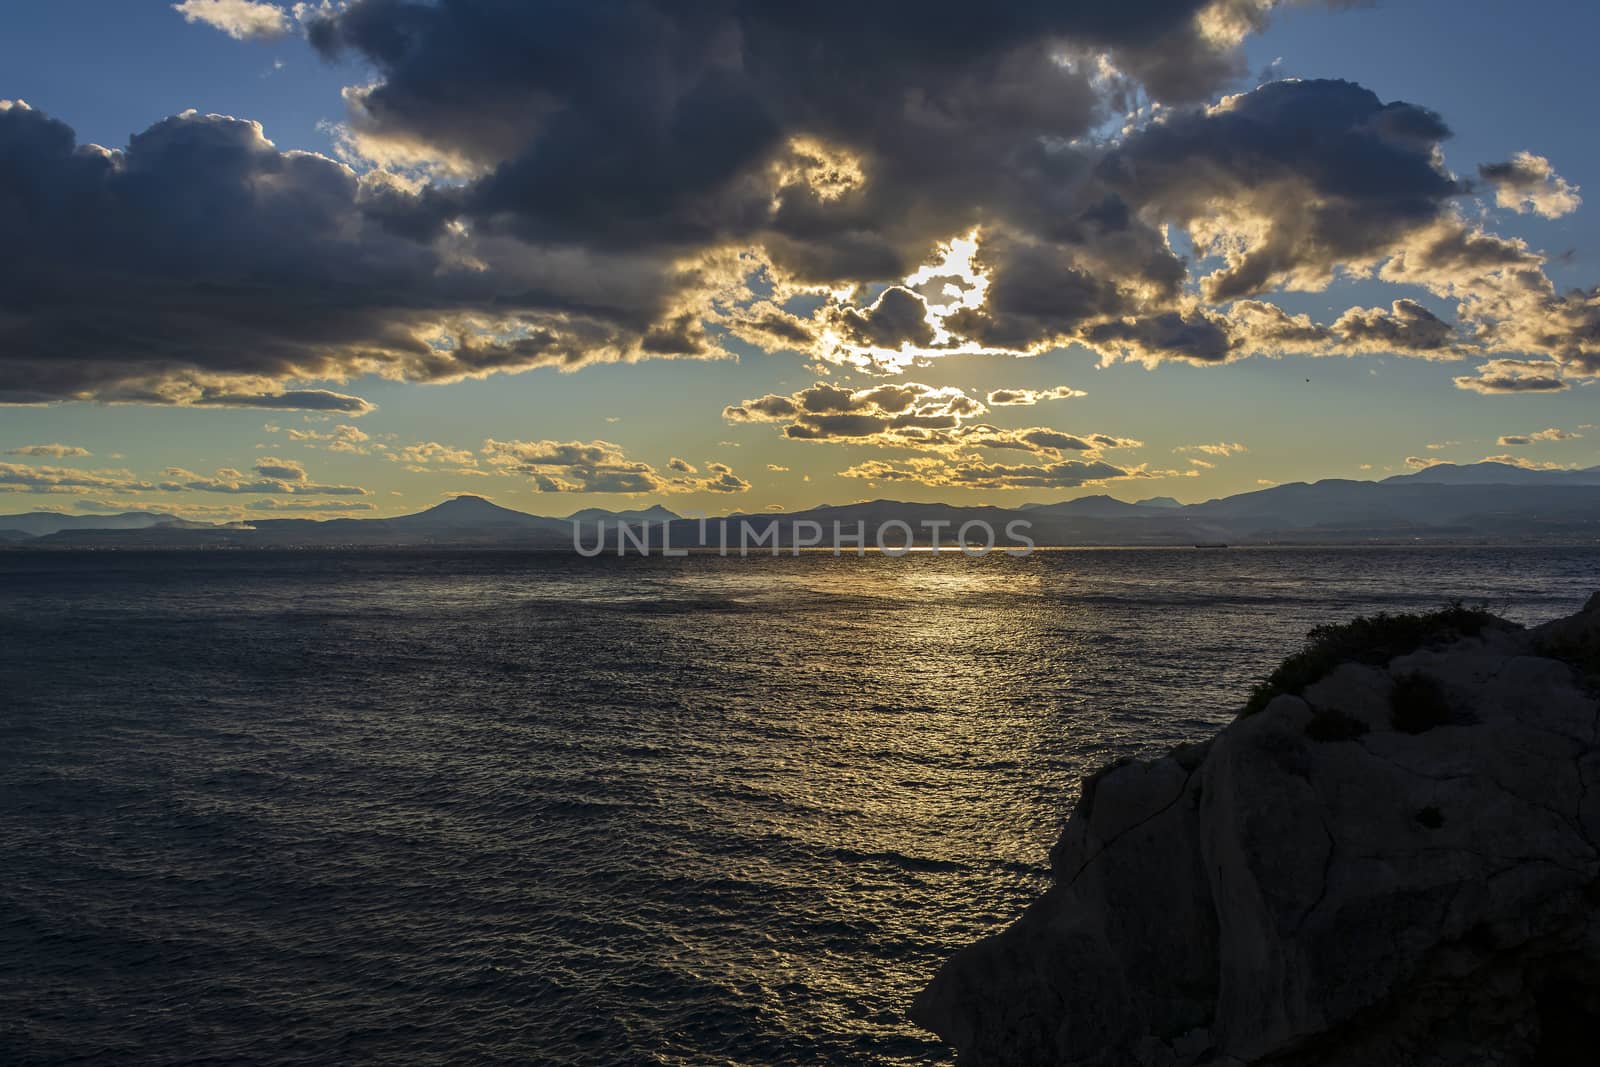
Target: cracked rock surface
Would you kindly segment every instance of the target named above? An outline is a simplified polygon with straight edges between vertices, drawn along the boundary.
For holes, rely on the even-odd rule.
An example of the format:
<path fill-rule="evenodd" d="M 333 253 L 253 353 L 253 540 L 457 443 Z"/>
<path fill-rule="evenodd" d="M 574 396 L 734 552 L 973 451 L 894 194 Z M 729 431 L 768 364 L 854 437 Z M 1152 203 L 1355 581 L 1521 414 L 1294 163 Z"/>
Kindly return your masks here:
<path fill-rule="evenodd" d="M 1436 640 L 1378 665 L 1348 662 L 1224 729 L 1213 741 L 1092 775 L 1053 855 L 1054 886 L 1011 927 L 963 950 L 947 963 L 913 1005 L 912 1018 L 957 1047 L 962 1065 L 1411 1065 L 1592 1063 L 1600 1024 L 1600 767 L 1600 600 L 1598 593 L 1580 614 L 1530 630 L 1494 621 L 1475 636 Z"/>

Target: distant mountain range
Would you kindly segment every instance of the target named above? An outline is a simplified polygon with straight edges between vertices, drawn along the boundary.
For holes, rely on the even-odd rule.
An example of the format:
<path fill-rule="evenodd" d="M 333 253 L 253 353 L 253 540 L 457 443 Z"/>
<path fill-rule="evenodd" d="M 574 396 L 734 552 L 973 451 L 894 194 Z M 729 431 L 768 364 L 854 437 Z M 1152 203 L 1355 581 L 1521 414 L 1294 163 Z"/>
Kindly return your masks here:
<path fill-rule="evenodd" d="M 17 515 L 0 516 L 0 537 L 8 536 L 19 539 L 45 536 L 65 530 L 97 529 L 116 530 L 140 529 L 161 524 L 178 524 L 182 522 L 177 516 L 157 513 L 131 512 L 113 515 L 95 515 L 81 516 L 50 512 L 33 512 Z"/>
<path fill-rule="evenodd" d="M 587 508 L 564 518 L 529 515 L 474 496 L 460 496 L 416 514 L 381 519 L 270 519 L 215 525 L 185 521 L 169 514 L 138 512 L 101 516 L 79 516 L 42 512 L 0 517 L 0 548 L 260 547 L 265 548 L 452 545 L 456 546 L 573 549 L 575 529 L 585 547 L 616 546 L 618 526 L 652 530 L 652 545 L 659 548 L 661 527 L 668 526 L 673 547 L 719 544 L 725 529 L 734 545 L 743 526 L 785 545 L 814 536 L 815 524 L 831 535 L 834 523 L 853 534 L 860 523 L 870 546 L 880 526 L 897 521 L 909 524 L 925 545 L 933 523 L 947 545 L 964 522 L 983 521 L 999 532 L 1014 522 L 1027 522 L 1027 535 L 1040 546 L 1286 543 L 1377 543 L 1502 541 L 1557 543 L 1600 543 L 1600 467 L 1577 470 L 1531 470 L 1499 462 L 1463 465 L 1442 464 L 1379 481 L 1332 480 L 1288 484 L 1186 506 L 1166 497 L 1125 502 L 1104 494 L 1015 508 L 967 507 L 881 500 L 778 514 L 736 514 L 704 521 L 683 518 L 661 506 L 622 511 Z M 902 531 L 886 537 L 895 546 L 905 539 Z"/>
<path fill-rule="evenodd" d="M 1579 485 L 1600 486 L 1600 466 L 1574 470 L 1568 469 L 1530 469 L 1499 462 L 1488 461 L 1466 465 L 1442 463 L 1427 467 L 1413 473 L 1394 476 L 1384 480 L 1384 484 L 1409 483 L 1413 484 L 1486 485 Z"/>

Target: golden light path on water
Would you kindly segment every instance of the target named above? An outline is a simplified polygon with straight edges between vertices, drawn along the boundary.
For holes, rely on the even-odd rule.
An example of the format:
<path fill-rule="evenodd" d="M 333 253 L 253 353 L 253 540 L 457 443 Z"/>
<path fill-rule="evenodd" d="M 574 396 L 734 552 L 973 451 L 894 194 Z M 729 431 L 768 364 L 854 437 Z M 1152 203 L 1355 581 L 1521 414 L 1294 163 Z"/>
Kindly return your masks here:
<path fill-rule="evenodd" d="M 946 1063 L 946 1051 L 904 1020 L 909 1000 L 953 950 L 1010 922 L 1047 883 L 1049 852 L 1084 774 L 1106 761 L 1209 735 L 1310 626 L 1361 611 L 1427 608 L 1461 596 L 1530 620 L 1573 611 L 1600 582 L 1600 554 L 1584 550 L 1259 550 L 1038 552 L 1026 558 L 935 556 L 626 559 L 484 552 L 0 555 L 0 685 L 13 707 L 0 721 L 0 844 L 9 860 L 0 892 L 9 975 L 0 974 L 0 1004 L 47 987 L 59 1009 L 27 1018 L 29 1044 L 56 1060 L 95 1055 L 129 1065 L 208 1055 L 240 1063 L 308 1063 L 336 1045 L 354 1061 L 723 1064 Z"/>

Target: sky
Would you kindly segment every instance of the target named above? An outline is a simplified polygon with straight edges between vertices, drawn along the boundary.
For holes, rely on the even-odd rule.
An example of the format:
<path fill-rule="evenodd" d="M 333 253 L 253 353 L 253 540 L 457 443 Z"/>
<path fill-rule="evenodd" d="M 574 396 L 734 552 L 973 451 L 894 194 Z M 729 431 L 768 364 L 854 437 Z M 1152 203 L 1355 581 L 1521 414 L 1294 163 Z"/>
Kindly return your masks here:
<path fill-rule="evenodd" d="M 662 503 L 678 511 L 749 512 L 878 498 L 1014 505 L 1095 494 L 1200 501 L 1296 480 L 1383 477 L 1435 462 L 1600 463 L 1592 393 L 1600 361 L 1600 202 L 1600 152 L 1585 118 L 1600 11 L 1579 3 L 1148 0 L 1103 4 L 833 3 L 390 0 L 281 4 L 233 0 L 55 0 L 9 10 L 0 67 L 0 512 L 162 510 L 202 521 L 411 513 L 466 491 L 539 515 Z"/>

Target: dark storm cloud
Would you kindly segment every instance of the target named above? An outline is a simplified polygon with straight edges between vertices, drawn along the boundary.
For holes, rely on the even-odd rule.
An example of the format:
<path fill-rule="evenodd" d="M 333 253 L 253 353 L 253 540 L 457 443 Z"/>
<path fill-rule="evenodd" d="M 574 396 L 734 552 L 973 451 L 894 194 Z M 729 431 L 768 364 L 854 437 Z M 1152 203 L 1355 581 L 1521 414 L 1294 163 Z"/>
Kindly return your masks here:
<path fill-rule="evenodd" d="M 1112 357 L 1218 363 L 1256 354 L 1375 351 L 1385 335 L 1402 354 L 1435 354 L 1452 352 L 1455 328 L 1411 301 L 1391 312 L 1356 311 L 1331 328 L 1250 297 L 1276 288 L 1323 290 L 1342 269 L 1370 270 L 1382 264 L 1399 279 L 1440 289 L 1497 272 L 1523 285 L 1542 279 L 1541 260 L 1522 245 L 1474 230 L 1457 216 L 1455 202 L 1470 189 L 1440 164 L 1439 146 L 1451 131 L 1436 114 L 1407 103 L 1386 103 L 1369 91 L 1344 81 L 1273 83 L 1207 107 L 1176 110 L 1130 133 L 1104 153 L 1060 151 L 1049 160 L 1048 181 L 1008 186 L 990 202 L 996 212 L 982 227 L 971 263 L 988 283 L 981 302 L 936 312 L 937 323 L 955 337 L 989 349 L 1035 352 L 1077 341 Z M 1191 266 L 1167 242 L 1165 226 L 1186 230 L 1201 253 L 1203 305 L 1185 294 Z"/>
<path fill-rule="evenodd" d="M 250 123 L 186 116 L 170 119 L 135 137 L 124 154 L 77 146 L 71 129 L 33 110 L 11 105 L 0 111 L 0 171 L 9 194 L 0 222 L 8 253 L 0 267 L 0 399 L 18 401 L 80 396 L 134 401 L 242 399 L 266 407 L 265 395 L 227 389 L 232 379 L 278 379 L 317 359 L 305 342 L 344 332 L 353 341 L 371 333 L 375 318 L 327 293 L 343 275 L 394 276 L 375 246 L 340 241 L 338 235 L 354 217 L 358 183 L 349 171 L 316 157 L 279 154 Z M 403 261 L 416 253 L 393 242 L 388 250 Z M 175 367 L 191 371 L 187 379 L 170 374 Z"/>
<path fill-rule="evenodd" d="M 1185 114 L 1142 130 L 1098 165 L 1101 176 L 1123 196 L 1204 236 L 1213 231 L 1207 216 L 1232 214 L 1260 232 L 1243 251 L 1223 248 L 1226 264 L 1204 280 L 1205 295 L 1211 301 L 1230 301 L 1281 285 L 1325 283 L 1339 264 L 1366 261 L 1394 250 L 1405 236 L 1434 222 L 1465 188 L 1438 163 L 1437 148 L 1451 133 L 1436 113 L 1407 103 L 1385 103 L 1368 89 L 1343 81 L 1277 82 L 1231 98 L 1216 107 Z"/>
<path fill-rule="evenodd" d="M 1048 116 L 1059 106 L 1022 57 L 1046 56 L 1069 48 L 1109 49 L 1123 57 L 1165 52 L 1164 77 L 1159 96 L 1196 99 L 1221 81 L 1214 56 L 1231 57 L 1233 41 L 1207 39 L 1195 31 L 1197 13 L 1271 6 L 1206 0 L 1141 0 L 1119 4 L 1026 0 L 995 6 L 952 0 L 790 3 L 783 0 L 648 0 L 618 3 L 511 4 L 496 0 L 462 0 L 441 4 L 407 0 L 356 0 L 334 15 L 310 21 L 309 39 L 328 56 L 352 52 L 374 65 L 381 79 L 353 101 L 358 131 L 390 143 L 423 145 L 481 165 L 506 165 L 502 180 L 484 185 L 485 204 L 512 205 L 537 225 L 686 234 L 706 224 L 681 211 L 767 153 L 787 130 L 806 128 L 819 135 L 866 134 L 904 117 L 907 92 L 960 123 L 959 105 L 984 109 L 989 119 Z M 563 219 L 553 204 L 574 202 L 578 213 Z M 1196 69 L 1217 74 L 1203 86 Z"/>
<path fill-rule="evenodd" d="M 1091 323 L 1138 312 L 1148 305 L 1169 303 L 1177 298 L 1186 269 L 1154 227 L 1132 222 L 1122 201 L 1114 199 L 1097 205 L 1078 219 L 1093 218 L 1093 224 L 1067 228 L 1054 243 L 997 230 L 981 240 L 974 264 L 986 272 L 989 282 L 983 307 L 958 309 L 945 320 L 949 330 L 987 346 L 1017 350 L 1039 349 L 1071 341 Z"/>
<path fill-rule="evenodd" d="M 1180 358 L 1200 363 L 1212 363 L 1226 361 L 1233 349 L 1231 336 L 1224 321 L 1200 312 L 1182 313 L 1173 311 L 1138 319 L 1118 319 L 1091 327 L 1084 331 L 1083 341 L 1093 347 L 1118 347 L 1136 356 L 1156 356 Z"/>
<path fill-rule="evenodd" d="M 369 372 L 425 381 L 552 363 L 577 363 L 598 352 L 625 359 L 641 351 L 674 286 L 697 283 L 696 274 L 618 256 L 602 264 L 580 252 L 542 258 L 523 247 L 492 247 L 441 231 L 422 240 L 393 221 L 403 207 L 419 215 L 429 211 L 429 196 L 407 193 L 382 174 L 362 178 L 341 164 L 313 154 L 277 151 L 253 122 L 189 113 L 159 122 L 120 151 L 77 145 L 71 128 L 21 104 L 0 104 L 0 241 L 8 252 L 0 261 L 0 402 L 33 403 L 64 399 L 365 412 L 367 401 L 328 390 L 282 389 L 282 381 L 336 379 Z M 503 316 L 521 317 L 496 334 Z"/>
<path fill-rule="evenodd" d="M 1147 0 L 1118 4 L 1032 0 L 996 6 L 957 2 L 815 3 L 690 0 L 520 5 L 481 0 L 437 4 L 394 0 L 358 0 L 335 15 L 310 22 L 310 40 L 328 55 L 355 53 L 376 67 L 377 83 L 351 94 L 351 127 L 357 145 L 376 158 L 435 162 L 476 177 L 460 194 L 460 208 L 483 224 L 541 242 L 634 247 L 759 242 L 782 271 L 807 282 L 876 281 L 903 275 L 920 263 L 933 243 L 995 216 L 1026 226 L 1057 217 L 1063 181 L 1086 168 L 1078 153 L 1057 148 L 1124 110 L 1135 79 L 1170 104 L 1203 99 L 1238 72 L 1236 45 L 1273 7 L 1271 0 Z"/>
<path fill-rule="evenodd" d="M 927 321 L 927 308 L 921 297 L 905 288 L 896 286 L 888 288 L 875 303 L 864 309 L 842 308 L 834 320 L 837 327 L 852 341 L 860 345 L 896 349 L 904 344 L 928 347 L 935 339 L 934 327 Z"/>
<path fill-rule="evenodd" d="M 1537 254 L 1464 224 L 1451 205 L 1468 190 L 1438 160 L 1448 129 L 1434 113 L 1343 82 L 1279 82 L 1202 107 L 1238 73 L 1238 44 L 1270 14 L 1274 0 L 866 4 L 691 0 L 520 4 L 499 0 L 358 0 L 306 18 L 314 46 L 370 63 L 376 80 L 350 92 L 349 149 L 401 172 L 356 170 L 316 154 L 278 151 L 253 122 L 187 113 L 156 124 L 118 151 L 78 145 L 70 128 L 20 104 L 0 106 L 0 404 L 65 400 L 303 409 L 362 414 L 366 401 L 319 385 L 371 374 L 425 383 L 588 361 L 719 357 L 722 336 L 896 374 L 926 355 L 978 350 L 1027 353 L 1078 341 L 1109 356 L 1219 363 L 1253 354 L 1374 345 L 1387 329 L 1405 353 L 1449 351 L 1417 343 L 1437 327 L 1383 311 L 1343 332 L 1247 298 L 1276 288 L 1315 289 L 1352 267 L 1462 298 L 1463 320 L 1484 352 L 1549 351 L 1572 373 L 1593 372 L 1592 306 L 1553 294 Z M 948 435 L 967 414 L 878 407 L 789 427 L 825 437 L 883 422 L 904 437 Z M 1482 175 L 1542 211 L 1572 191 L 1531 156 Z M 966 234 L 983 284 L 961 277 L 973 299 L 949 302 L 942 275 L 897 285 Z M 1205 276 L 1197 301 L 1189 261 L 1168 243 L 1170 226 L 1189 231 Z M 619 469 L 606 485 L 648 483 L 657 473 Z M 1165 106 L 1129 119 L 1130 104 L 1152 94 Z M 1106 142 L 1110 122 L 1130 130 Z"/>

